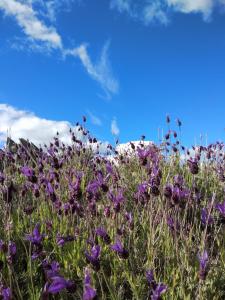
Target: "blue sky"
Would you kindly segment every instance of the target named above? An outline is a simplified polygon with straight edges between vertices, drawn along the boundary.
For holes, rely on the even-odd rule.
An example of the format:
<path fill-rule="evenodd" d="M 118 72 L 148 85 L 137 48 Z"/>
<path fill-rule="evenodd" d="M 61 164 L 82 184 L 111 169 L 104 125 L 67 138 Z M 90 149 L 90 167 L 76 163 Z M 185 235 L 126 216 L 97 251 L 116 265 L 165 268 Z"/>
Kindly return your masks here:
<path fill-rule="evenodd" d="M 73 126 L 85 114 L 88 119 L 88 129 L 101 140 L 114 141 L 112 131 L 119 136 L 121 142 L 136 140 L 144 133 L 148 140 L 157 140 L 158 128 L 165 127 L 165 117 L 168 113 L 174 121 L 178 116 L 183 122 L 182 137 L 184 144 L 189 145 L 199 140 L 200 134 L 208 135 L 208 143 L 225 138 L 225 0 L 219 0 L 114 0 L 110 1 L 80 0 L 45 0 L 0 0 L 0 139 L 4 139 L 8 128 L 15 139 L 20 135 L 32 138 L 37 135 L 41 138 L 46 135 L 46 140 L 58 128 L 64 132 L 68 126 Z"/>

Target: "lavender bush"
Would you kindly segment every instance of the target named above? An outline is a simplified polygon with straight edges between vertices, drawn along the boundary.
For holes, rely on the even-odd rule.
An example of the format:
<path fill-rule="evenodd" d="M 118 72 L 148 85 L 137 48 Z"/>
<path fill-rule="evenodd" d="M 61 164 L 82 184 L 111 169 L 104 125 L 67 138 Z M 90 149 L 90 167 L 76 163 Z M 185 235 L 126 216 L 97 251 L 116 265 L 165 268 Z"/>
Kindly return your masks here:
<path fill-rule="evenodd" d="M 138 145 L 131 142 L 129 150 L 120 153 L 108 145 L 109 155 L 101 155 L 91 149 L 98 148 L 97 140 L 91 137 L 84 126 L 79 125 L 85 140 L 79 140 L 71 130 L 71 146 L 63 145 L 57 135 L 49 146 L 39 148 L 23 140 L 18 144 L 9 141 L 7 146 L 0 151 L 0 294 L 1 299 L 82 299 L 86 300 L 99 299 L 225 299 L 225 148 L 223 143 L 217 142 L 206 147 L 200 146 L 187 150 L 180 145 L 179 136 L 176 132 L 169 129 L 160 145 L 150 144 L 146 145 L 142 140 Z M 178 120 L 178 130 L 182 123 Z"/>

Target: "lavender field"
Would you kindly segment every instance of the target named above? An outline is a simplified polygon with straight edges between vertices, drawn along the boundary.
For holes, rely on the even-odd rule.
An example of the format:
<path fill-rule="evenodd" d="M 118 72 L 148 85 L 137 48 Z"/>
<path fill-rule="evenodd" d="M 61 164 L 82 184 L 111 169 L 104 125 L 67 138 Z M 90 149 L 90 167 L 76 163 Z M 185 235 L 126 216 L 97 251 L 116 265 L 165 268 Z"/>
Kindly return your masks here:
<path fill-rule="evenodd" d="M 99 154 L 91 149 L 99 147 L 97 140 L 89 135 L 84 123 L 80 127 L 80 131 L 88 143 L 80 139 L 71 131 L 71 145 L 64 145 L 56 135 L 51 144 L 38 148 L 23 140 L 17 144 L 10 140 L 5 148 L 0 151 L 0 216 L 0 291 L 1 299 L 85 299 L 141 300 L 150 299 L 225 299 L 225 145 L 219 142 L 205 146 L 196 146 L 188 150 L 180 144 L 181 121 L 177 123 L 176 131 L 170 129 L 170 120 L 167 119 L 168 131 L 158 144 L 144 143 L 144 136 L 139 143 L 130 143 L 126 150 L 119 152 L 109 145 L 108 150 L 109 154 Z"/>

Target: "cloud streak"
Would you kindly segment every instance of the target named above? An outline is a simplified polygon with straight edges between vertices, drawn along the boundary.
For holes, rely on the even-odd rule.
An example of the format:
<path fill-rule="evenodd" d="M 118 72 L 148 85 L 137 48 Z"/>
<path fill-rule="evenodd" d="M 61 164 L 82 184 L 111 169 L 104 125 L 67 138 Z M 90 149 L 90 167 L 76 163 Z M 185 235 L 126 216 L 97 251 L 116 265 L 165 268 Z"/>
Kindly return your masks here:
<path fill-rule="evenodd" d="M 197 13 L 202 14 L 204 20 L 208 20 L 214 11 L 222 6 L 225 7 L 225 0 L 151 0 L 153 1 L 145 0 L 133 0 L 135 1 L 128 0 L 111 0 L 110 5 L 111 9 L 115 9 L 122 13 L 127 13 L 131 17 L 137 20 L 140 20 L 147 25 L 151 23 L 155 23 L 157 22 L 166 25 L 169 23 L 171 16 L 175 13 L 185 13 L 183 14 Z"/>
<path fill-rule="evenodd" d="M 111 132 L 114 136 L 118 136 L 120 132 L 120 130 L 117 123 L 116 119 L 113 119 L 111 123 Z"/>
<path fill-rule="evenodd" d="M 102 125 L 102 121 L 99 119 L 101 118 L 99 118 L 90 111 L 88 110 L 87 112 L 90 118 L 90 120 L 93 125 L 100 126 Z"/>
<path fill-rule="evenodd" d="M 32 5 L 39 2 L 40 6 L 45 5 L 50 12 L 50 19 L 54 18 L 55 7 L 60 4 L 57 0 L 46 1 L 44 5 L 42 0 L 31 0 L 27 1 L 17 0 L 0 0 L 0 10 L 2 10 L 6 16 L 12 17 L 15 19 L 22 30 L 27 37 L 32 49 L 43 49 L 47 52 L 54 50 L 59 50 L 62 56 L 72 56 L 80 59 L 82 64 L 91 78 L 98 82 L 103 90 L 104 90 L 108 99 L 113 94 L 117 93 L 119 85 L 117 80 L 114 77 L 112 73 L 108 57 L 109 42 L 106 42 L 103 47 L 100 59 L 96 64 L 93 63 L 87 50 L 86 44 L 82 44 L 73 49 L 68 49 L 64 47 L 61 35 L 59 34 L 54 26 L 47 26 L 45 22 L 38 16 L 38 12 L 35 11 Z M 62 1 L 67 4 L 73 0 Z M 13 48 L 16 48 L 15 44 Z"/>
<path fill-rule="evenodd" d="M 0 0 L 0 9 L 4 11 L 5 15 L 14 17 L 19 25 L 27 36 L 31 39 L 36 41 L 40 41 L 45 43 L 49 46 L 53 48 L 57 48 L 62 49 L 62 41 L 60 36 L 54 27 L 48 27 L 42 22 L 38 18 L 35 12 L 30 4 L 26 4 L 13 0 Z"/>
<path fill-rule="evenodd" d="M 102 88 L 105 92 L 108 98 L 110 98 L 110 93 L 114 94 L 118 92 L 119 86 L 118 81 L 113 77 L 110 64 L 109 62 L 108 55 L 109 41 L 108 43 L 107 41 L 102 50 L 101 57 L 100 55 L 100 60 L 95 64 L 92 62 L 90 57 L 87 51 L 87 45 L 83 44 L 76 48 L 71 50 L 65 50 L 64 53 L 66 56 L 70 56 L 79 57 L 83 65 L 90 76 L 95 80 L 100 83 L 100 84 Z"/>

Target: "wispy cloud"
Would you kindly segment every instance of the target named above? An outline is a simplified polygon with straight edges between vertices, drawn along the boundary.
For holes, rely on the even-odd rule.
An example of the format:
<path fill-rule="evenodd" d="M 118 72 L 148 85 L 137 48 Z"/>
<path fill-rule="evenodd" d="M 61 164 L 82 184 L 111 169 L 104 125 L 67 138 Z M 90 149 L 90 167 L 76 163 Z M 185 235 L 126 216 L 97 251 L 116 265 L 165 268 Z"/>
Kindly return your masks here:
<path fill-rule="evenodd" d="M 132 12 L 131 9 L 131 0 L 111 0 L 110 6 L 113 10 L 114 8 L 118 9 L 119 12 L 126 12 L 130 13 Z"/>
<path fill-rule="evenodd" d="M 143 9 L 143 14 L 142 18 L 145 24 L 147 25 L 150 23 L 154 22 L 158 22 L 163 24 L 166 25 L 169 23 L 169 19 L 167 13 L 164 9 L 164 8 L 160 2 L 161 1 L 156 1 L 154 2 L 146 5 Z"/>
<path fill-rule="evenodd" d="M 110 5 L 111 9 L 117 9 L 121 13 L 126 13 L 133 18 L 140 20 L 146 24 L 154 23 L 159 22 L 165 25 L 168 24 L 171 17 L 173 13 L 183 13 L 187 14 L 192 13 L 197 13 L 202 14 L 204 20 L 208 20 L 213 12 L 217 8 L 225 5 L 225 0 L 154 0 L 150 1 L 148 0 L 132 0 L 134 1 L 126 0 L 111 0 Z"/>
<path fill-rule="evenodd" d="M 15 18 L 18 24 L 22 29 L 26 35 L 28 37 L 32 40 L 44 42 L 49 46 L 55 48 L 62 48 L 62 43 L 61 36 L 57 32 L 55 28 L 46 26 L 41 20 L 39 20 L 35 12 L 30 4 L 25 4 L 25 3 L 13 0 L 0 0 L 0 9 L 3 10 L 6 15 L 11 16 Z"/>
<path fill-rule="evenodd" d="M 56 9 L 59 5 L 59 1 L 53 0 L 44 2 L 41 0 L 29 0 L 25 1 L 19 0 L 0 0 L 0 8 L 5 14 L 7 16 L 14 17 L 28 39 L 19 48 L 24 49 L 27 45 L 28 42 L 30 45 L 29 49 L 44 50 L 48 53 L 53 50 L 58 50 L 64 57 L 69 55 L 80 59 L 82 64 L 91 78 L 98 82 L 103 90 L 104 90 L 108 99 L 111 95 L 118 92 L 119 85 L 117 80 L 113 76 L 108 57 L 109 42 L 107 41 L 103 47 L 98 63 L 93 63 L 87 50 L 87 44 L 82 44 L 73 49 L 68 49 L 64 47 L 62 37 L 53 25 L 49 26 L 40 18 L 41 12 L 34 10 L 33 4 L 38 3 L 42 6 L 48 4 L 48 10 L 51 16 L 51 20 Z M 60 1 L 66 3 L 72 2 L 72 0 Z M 18 49 L 14 42 L 13 47 Z"/>
<path fill-rule="evenodd" d="M 118 136 L 120 132 L 116 119 L 114 118 L 111 123 L 111 132 L 113 135 Z"/>
<path fill-rule="evenodd" d="M 95 115 L 90 111 L 89 110 L 87 111 L 89 118 L 90 116 L 90 119 L 91 123 L 97 126 L 101 126 L 102 124 L 102 122 L 100 118 Z"/>
<path fill-rule="evenodd" d="M 108 40 L 105 45 L 103 47 L 99 61 L 95 64 L 92 62 L 90 57 L 87 51 L 87 45 L 83 44 L 76 48 L 68 50 L 68 49 L 64 51 L 65 56 L 71 55 L 69 56 L 79 57 L 83 65 L 90 76 L 95 80 L 100 83 L 101 86 L 106 93 L 107 97 L 110 98 L 111 93 L 114 94 L 118 92 L 119 86 L 118 82 L 114 77 L 112 73 L 111 68 L 108 57 L 108 53 L 109 43 Z"/>

